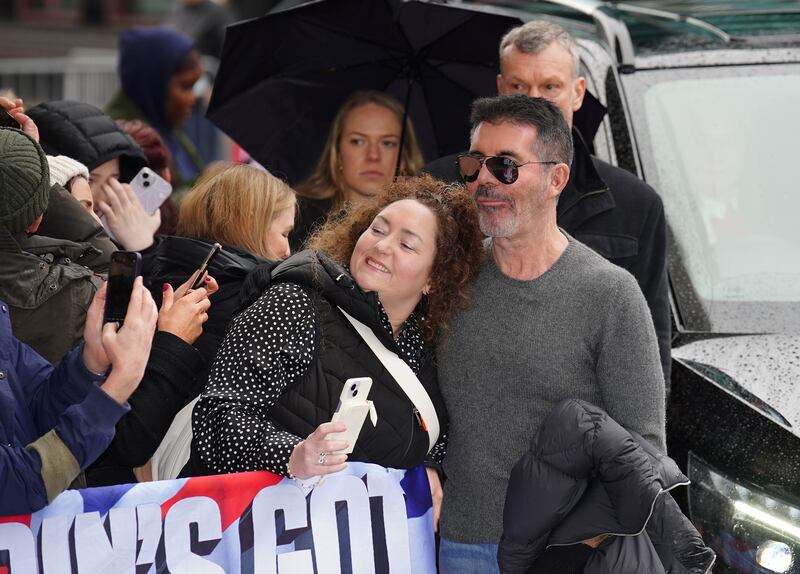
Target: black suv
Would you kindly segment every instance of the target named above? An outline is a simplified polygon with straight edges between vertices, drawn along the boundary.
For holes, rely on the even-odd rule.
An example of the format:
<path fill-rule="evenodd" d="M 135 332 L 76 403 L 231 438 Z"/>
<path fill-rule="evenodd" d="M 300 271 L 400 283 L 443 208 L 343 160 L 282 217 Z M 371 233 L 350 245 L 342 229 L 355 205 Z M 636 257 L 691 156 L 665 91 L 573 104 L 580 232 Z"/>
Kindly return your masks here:
<path fill-rule="evenodd" d="M 800 130 L 800 6 L 797 1 L 704 2 L 640 1 L 633 4 L 584 0 L 482 1 L 525 21 L 544 17 L 563 25 L 579 40 L 582 69 L 589 90 L 608 112 L 598 120 L 575 117 L 596 155 L 636 174 L 658 190 L 665 205 L 669 237 L 669 271 L 673 325 L 673 363 L 667 422 L 670 453 L 693 480 L 685 504 L 691 517 L 719 558 L 714 571 L 728 573 L 800 573 L 800 223 L 800 186 L 793 178 L 795 162 L 800 166 L 800 146 L 795 141 Z"/>

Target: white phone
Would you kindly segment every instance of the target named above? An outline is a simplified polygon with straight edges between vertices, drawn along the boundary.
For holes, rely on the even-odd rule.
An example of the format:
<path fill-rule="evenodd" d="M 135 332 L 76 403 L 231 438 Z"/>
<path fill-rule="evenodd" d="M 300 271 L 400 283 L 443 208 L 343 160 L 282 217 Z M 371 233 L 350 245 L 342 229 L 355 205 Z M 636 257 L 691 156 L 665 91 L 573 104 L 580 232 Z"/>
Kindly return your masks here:
<path fill-rule="evenodd" d="M 148 167 L 143 167 L 137 174 L 130 183 L 130 185 L 141 202 L 146 212 L 151 215 L 157 210 L 170 195 L 172 191 L 171 184 L 161 177 L 154 171 Z"/>
<path fill-rule="evenodd" d="M 372 379 L 368 377 L 351 378 L 346 381 L 341 392 L 338 406 L 330 422 L 344 422 L 348 428 L 345 432 L 328 435 L 328 440 L 345 440 L 348 444 L 347 449 L 336 451 L 336 454 L 350 454 L 353 450 L 365 420 L 370 411 L 370 405 L 367 400 L 372 384 Z"/>

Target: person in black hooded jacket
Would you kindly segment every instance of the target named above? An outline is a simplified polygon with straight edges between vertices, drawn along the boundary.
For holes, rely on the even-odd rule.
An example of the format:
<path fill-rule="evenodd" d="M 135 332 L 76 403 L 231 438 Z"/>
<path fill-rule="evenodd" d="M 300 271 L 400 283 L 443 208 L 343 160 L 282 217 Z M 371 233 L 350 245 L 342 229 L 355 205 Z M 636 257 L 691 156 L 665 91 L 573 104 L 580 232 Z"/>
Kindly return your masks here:
<path fill-rule="evenodd" d="M 432 354 L 433 343 L 443 336 L 451 313 L 466 304 L 466 288 L 479 269 L 483 254 L 474 203 L 463 188 L 448 186 L 429 177 L 395 181 L 379 197 L 348 212 L 344 219 L 326 224 L 312 240 L 312 249 L 292 256 L 274 270 L 268 290 L 235 320 L 223 343 L 194 413 L 195 445 L 204 463 L 219 473 L 264 469 L 303 480 L 343 469 L 349 456 L 335 452 L 345 448 L 344 441 L 332 440 L 329 434 L 345 431 L 344 423 L 329 423 L 347 378 L 368 376 L 374 379 L 369 396 L 377 411 L 377 425 L 366 422 L 348 459 L 407 469 L 429 461 L 434 467 L 443 458 L 446 442 L 446 414 L 438 388 Z M 415 372 L 433 404 L 442 431 L 434 442 L 415 406 L 356 331 L 343 311 L 365 325 L 385 347 L 397 354 Z M 438 513 L 439 478 L 434 470 L 428 470 L 434 496 L 434 515 Z"/>

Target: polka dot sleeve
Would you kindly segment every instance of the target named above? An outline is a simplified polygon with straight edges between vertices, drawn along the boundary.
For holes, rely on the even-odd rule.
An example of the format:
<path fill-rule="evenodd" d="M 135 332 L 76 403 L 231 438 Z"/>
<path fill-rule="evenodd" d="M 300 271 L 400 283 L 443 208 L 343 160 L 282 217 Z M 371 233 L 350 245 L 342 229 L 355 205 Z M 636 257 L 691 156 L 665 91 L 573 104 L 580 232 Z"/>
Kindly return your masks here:
<path fill-rule="evenodd" d="M 209 375 L 209 380 L 193 413 L 193 429 L 196 447 L 203 462 L 217 472 L 237 472 L 255 470 L 268 470 L 285 476 L 289 456 L 301 437 L 276 429 L 269 417 L 269 411 L 286 387 L 304 374 L 312 362 L 314 351 L 314 308 L 311 298 L 298 286 L 289 282 L 271 286 L 260 299 L 235 319 L 219 350 Z"/>
<path fill-rule="evenodd" d="M 430 463 L 439 468 L 441 468 L 446 451 L 448 438 L 447 432 L 443 429 L 442 433 L 434 446 L 430 451 L 426 457 L 425 462 Z"/>

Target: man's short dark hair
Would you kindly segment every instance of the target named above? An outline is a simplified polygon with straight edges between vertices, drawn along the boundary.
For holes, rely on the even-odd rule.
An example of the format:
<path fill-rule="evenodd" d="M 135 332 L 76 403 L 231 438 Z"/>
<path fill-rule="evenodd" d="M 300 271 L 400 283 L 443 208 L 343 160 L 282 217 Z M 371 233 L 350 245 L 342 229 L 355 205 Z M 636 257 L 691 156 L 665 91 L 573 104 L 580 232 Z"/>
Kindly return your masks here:
<path fill-rule="evenodd" d="M 514 95 L 479 98 L 473 102 L 471 114 L 472 134 L 480 123 L 498 124 L 506 122 L 521 126 L 531 126 L 536 128 L 537 136 L 533 151 L 540 161 L 554 161 L 571 166 L 573 155 L 573 144 L 571 132 L 560 110 L 546 99 L 516 94 Z"/>

